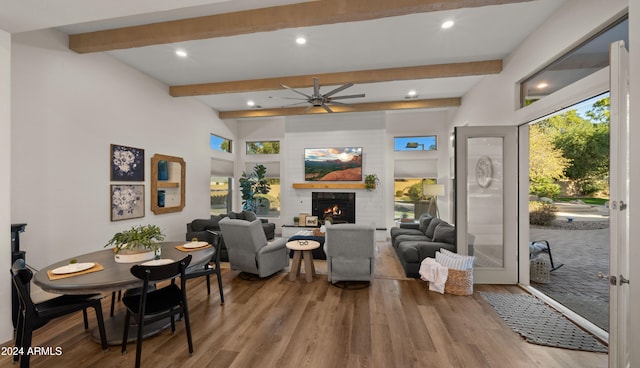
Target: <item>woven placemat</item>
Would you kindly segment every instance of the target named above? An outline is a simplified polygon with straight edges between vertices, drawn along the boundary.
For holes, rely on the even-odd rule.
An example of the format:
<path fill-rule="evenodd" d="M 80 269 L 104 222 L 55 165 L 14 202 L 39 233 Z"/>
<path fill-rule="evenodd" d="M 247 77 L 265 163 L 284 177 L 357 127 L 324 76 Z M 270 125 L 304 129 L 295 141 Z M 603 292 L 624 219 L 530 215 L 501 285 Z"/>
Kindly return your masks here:
<path fill-rule="evenodd" d="M 183 252 L 188 252 L 200 250 L 205 249 L 212 247 L 211 243 L 210 245 L 209 243 L 208 245 L 196 248 L 186 248 L 182 245 L 179 245 L 175 247 L 177 249 Z"/>
<path fill-rule="evenodd" d="M 62 274 L 54 274 L 53 275 L 52 270 L 47 270 L 47 274 L 48 278 L 52 281 L 65 278 L 81 275 L 85 274 L 99 271 L 104 270 L 104 267 L 100 264 L 96 262 L 93 267 L 90 268 L 86 270 L 72 273 Z"/>
<path fill-rule="evenodd" d="M 493 306 L 497 313 L 511 329 L 523 336 L 527 342 L 539 345 L 594 352 L 608 353 L 608 347 L 569 320 L 560 313 L 532 295 L 522 294 L 493 293 L 481 292 L 482 297 Z"/>

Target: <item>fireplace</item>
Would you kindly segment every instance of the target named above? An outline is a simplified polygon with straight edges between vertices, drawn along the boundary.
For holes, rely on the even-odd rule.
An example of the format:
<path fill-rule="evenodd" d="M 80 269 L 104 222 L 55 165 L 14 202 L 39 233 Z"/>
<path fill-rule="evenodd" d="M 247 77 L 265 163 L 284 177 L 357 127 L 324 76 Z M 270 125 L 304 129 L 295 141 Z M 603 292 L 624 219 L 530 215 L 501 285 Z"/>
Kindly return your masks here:
<path fill-rule="evenodd" d="M 333 223 L 355 223 L 356 216 L 355 197 L 355 193 L 351 192 L 312 192 L 312 215 L 317 216 L 319 220 L 323 220 L 327 217 L 331 217 L 333 219 Z"/>

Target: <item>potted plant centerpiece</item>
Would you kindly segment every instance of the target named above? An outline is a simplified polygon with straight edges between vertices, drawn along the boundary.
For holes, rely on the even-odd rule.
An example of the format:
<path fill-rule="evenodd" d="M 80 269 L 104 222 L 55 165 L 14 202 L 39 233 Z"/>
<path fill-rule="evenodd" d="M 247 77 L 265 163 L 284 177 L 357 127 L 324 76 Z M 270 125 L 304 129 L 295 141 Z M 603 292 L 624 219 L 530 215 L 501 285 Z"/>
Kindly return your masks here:
<path fill-rule="evenodd" d="M 154 259 L 159 259 L 161 247 L 158 242 L 164 240 L 165 236 L 161 231 L 159 227 L 155 225 L 139 225 L 131 228 L 131 229 L 116 233 L 104 247 L 114 246 L 115 261 L 119 263 L 133 263 Z"/>

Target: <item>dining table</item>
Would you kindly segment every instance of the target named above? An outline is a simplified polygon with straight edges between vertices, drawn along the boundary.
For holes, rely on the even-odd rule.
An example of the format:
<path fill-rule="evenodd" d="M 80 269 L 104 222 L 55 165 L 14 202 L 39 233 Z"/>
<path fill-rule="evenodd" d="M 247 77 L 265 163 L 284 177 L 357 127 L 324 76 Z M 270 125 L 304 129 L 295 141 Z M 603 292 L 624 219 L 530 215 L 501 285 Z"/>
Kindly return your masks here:
<path fill-rule="evenodd" d="M 131 266 L 145 262 L 129 263 L 122 263 L 116 262 L 113 249 L 109 248 L 72 257 L 53 263 L 35 274 L 33 282 L 43 290 L 51 293 L 62 294 L 90 294 L 99 293 L 107 295 L 117 291 L 138 288 L 143 285 L 143 281 L 130 273 Z M 194 270 L 203 268 L 205 264 L 211 261 L 215 248 L 209 245 L 198 248 L 184 248 L 189 242 L 182 241 L 178 242 L 161 242 L 161 259 L 177 261 L 189 255 L 193 257 L 187 269 L 187 273 Z M 105 326 L 109 345 L 118 345 L 122 343 L 122 329 L 124 325 L 124 313 L 119 313 L 105 320 Z M 63 269 L 71 265 L 72 260 L 76 263 L 82 265 L 94 263 L 94 266 L 89 269 L 64 275 L 57 273 L 53 274 L 52 271 Z M 167 327 L 167 322 L 161 321 L 159 323 L 145 326 L 144 338 L 150 336 Z M 128 340 L 135 341 L 135 334 L 130 333 L 137 329 L 131 328 Z M 97 327 L 93 334 L 96 341 L 100 341 Z"/>

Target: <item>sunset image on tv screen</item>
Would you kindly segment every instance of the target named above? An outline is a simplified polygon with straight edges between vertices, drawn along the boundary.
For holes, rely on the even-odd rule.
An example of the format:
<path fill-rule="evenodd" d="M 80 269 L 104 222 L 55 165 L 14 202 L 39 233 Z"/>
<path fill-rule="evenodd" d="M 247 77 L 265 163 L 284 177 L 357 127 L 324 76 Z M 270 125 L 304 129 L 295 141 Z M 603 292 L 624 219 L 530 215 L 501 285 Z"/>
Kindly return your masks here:
<path fill-rule="evenodd" d="M 362 147 L 344 147 L 342 148 L 313 148 L 305 149 L 305 159 L 304 163 L 305 169 L 305 181 L 362 181 Z"/>

